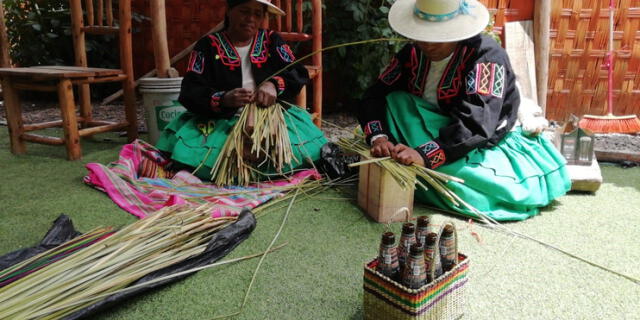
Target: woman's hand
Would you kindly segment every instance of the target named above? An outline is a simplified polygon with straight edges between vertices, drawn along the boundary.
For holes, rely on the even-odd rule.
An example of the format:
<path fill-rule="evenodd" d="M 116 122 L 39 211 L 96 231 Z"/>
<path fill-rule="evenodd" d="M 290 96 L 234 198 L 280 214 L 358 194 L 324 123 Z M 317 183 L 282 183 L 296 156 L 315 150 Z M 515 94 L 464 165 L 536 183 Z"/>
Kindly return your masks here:
<path fill-rule="evenodd" d="M 395 157 L 394 149 L 394 145 L 387 138 L 383 136 L 378 138 L 373 141 L 372 146 L 370 150 L 371 154 L 375 157 L 389 157 L 387 156 Z"/>
<path fill-rule="evenodd" d="M 424 160 L 418 151 L 405 145 L 401 144 L 397 144 L 394 148 L 392 157 L 398 162 L 405 165 L 418 164 L 416 165 L 424 166 Z"/>
<path fill-rule="evenodd" d="M 264 107 L 268 107 L 274 104 L 276 100 L 277 96 L 277 92 L 275 86 L 272 82 L 268 81 L 259 86 L 255 94 L 254 102 L 256 102 L 258 106 Z"/>
<path fill-rule="evenodd" d="M 253 101 L 253 91 L 248 89 L 242 88 L 237 88 L 226 92 L 222 100 L 222 106 L 229 108 L 240 108 Z"/>

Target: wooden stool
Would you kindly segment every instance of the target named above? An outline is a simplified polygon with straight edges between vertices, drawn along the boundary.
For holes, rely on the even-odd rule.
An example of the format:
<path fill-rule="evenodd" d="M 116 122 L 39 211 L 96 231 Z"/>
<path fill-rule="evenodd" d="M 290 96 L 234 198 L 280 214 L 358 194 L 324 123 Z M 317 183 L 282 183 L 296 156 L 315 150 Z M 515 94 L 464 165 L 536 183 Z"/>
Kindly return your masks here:
<path fill-rule="evenodd" d="M 126 81 L 127 77 L 121 70 L 80 67 L 52 66 L 42 67 L 12 68 L 0 68 L 6 113 L 11 145 L 11 151 L 15 154 L 26 154 L 26 146 L 25 141 L 53 145 L 65 145 L 67 150 L 67 156 L 69 160 L 76 160 L 81 158 L 80 137 L 90 136 L 99 133 L 127 128 L 128 137 L 131 141 L 137 137 L 137 129 L 135 103 L 129 102 L 132 106 L 127 106 L 125 110 L 127 121 L 120 122 L 94 121 L 91 115 L 91 107 L 80 106 L 80 116 L 76 116 L 76 105 L 74 101 L 73 86 L 99 82 L 114 81 Z M 50 91 L 57 92 L 61 114 L 61 120 L 23 125 L 21 105 L 18 92 L 21 90 L 40 91 Z M 63 138 L 34 134 L 28 132 L 52 127 L 62 127 L 64 132 Z M 133 93 L 133 87 L 124 99 L 134 101 Z"/>
<path fill-rule="evenodd" d="M 74 46 L 75 66 L 44 66 L 13 68 L 0 68 L 5 105 L 11 143 L 11 151 L 15 154 L 22 154 L 26 152 L 25 141 L 54 145 L 66 145 L 68 160 L 81 159 L 80 138 L 103 132 L 126 129 L 129 141 L 137 139 L 137 127 L 132 55 L 131 30 L 131 0 L 119 0 L 116 7 L 112 1 L 98 2 L 98 6 L 94 7 L 93 1 L 84 1 L 84 9 L 82 0 L 70 0 L 71 21 Z M 126 121 L 117 122 L 95 121 L 92 117 L 90 97 L 90 83 L 122 82 Z M 18 91 L 57 91 L 61 114 L 61 120 L 24 125 Z M 120 67 L 116 69 L 90 68 L 87 63 L 85 34 L 118 36 L 120 55 Z M 64 138 L 33 134 L 28 132 L 52 127 L 62 127 L 64 131 Z M 79 117 L 76 113 L 76 104 L 74 100 L 74 86 L 78 87 L 79 107 Z"/>

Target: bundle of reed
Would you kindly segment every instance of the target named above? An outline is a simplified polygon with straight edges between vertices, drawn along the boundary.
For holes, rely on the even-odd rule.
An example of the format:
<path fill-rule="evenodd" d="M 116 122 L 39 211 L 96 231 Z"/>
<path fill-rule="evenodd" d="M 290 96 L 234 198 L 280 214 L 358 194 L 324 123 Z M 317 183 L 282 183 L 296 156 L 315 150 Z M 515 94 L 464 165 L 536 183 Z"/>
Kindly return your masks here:
<path fill-rule="evenodd" d="M 105 295 L 126 287 L 135 281 L 150 273 L 180 262 L 204 252 L 210 240 L 216 231 L 230 224 L 236 217 L 214 218 L 209 217 L 213 205 L 208 204 L 197 208 L 178 206 L 163 209 L 152 215 L 127 226 L 96 243 L 70 254 L 62 260 L 50 264 L 0 288 L 0 319 L 30 319 L 34 318 L 51 319 L 61 318 L 103 299 Z M 28 260 L 13 268 L 15 270 L 30 265 L 78 242 L 85 235 Z M 92 237 L 103 231 L 110 232 L 102 229 L 90 233 Z"/>
<path fill-rule="evenodd" d="M 233 185 L 241 185 L 245 186 L 256 181 L 259 173 L 257 168 L 269 163 L 280 175 L 285 166 L 291 164 L 295 158 L 293 154 L 284 116 L 285 110 L 280 102 L 268 107 L 258 107 L 254 102 L 244 107 L 237 122 L 232 129 L 211 171 L 212 180 L 218 186 Z M 244 158 L 250 155 L 255 161 L 248 161 Z M 247 155 L 247 146 L 251 147 Z"/>
<path fill-rule="evenodd" d="M 342 138 L 336 143 L 345 151 L 359 154 L 365 160 L 348 165 L 351 167 L 374 163 L 385 169 L 403 189 L 410 188 L 414 188 L 416 185 L 427 190 L 428 186 L 414 177 L 421 177 L 432 187 L 446 199 L 451 202 L 456 206 L 461 206 L 460 198 L 445 185 L 450 181 L 465 183 L 462 179 L 429 169 L 415 164 L 408 166 L 399 163 L 389 157 L 374 158 L 370 152 L 370 148 L 362 137 L 357 135 L 352 138 Z"/>

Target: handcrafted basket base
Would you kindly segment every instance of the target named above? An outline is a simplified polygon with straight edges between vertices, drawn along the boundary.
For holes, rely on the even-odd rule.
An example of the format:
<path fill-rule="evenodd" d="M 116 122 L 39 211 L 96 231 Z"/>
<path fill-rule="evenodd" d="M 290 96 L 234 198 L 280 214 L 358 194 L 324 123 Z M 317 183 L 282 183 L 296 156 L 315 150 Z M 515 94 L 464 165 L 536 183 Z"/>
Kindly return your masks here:
<path fill-rule="evenodd" d="M 459 253 L 459 263 L 451 270 L 442 275 L 430 283 L 418 289 L 409 289 L 376 271 L 377 258 L 366 264 L 364 268 L 364 282 L 363 307 L 364 319 L 427 319 L 434 320 L 457 319 L 463 316 L 465 305 L 465 286 L 468 280 L 469 258 Z"/>

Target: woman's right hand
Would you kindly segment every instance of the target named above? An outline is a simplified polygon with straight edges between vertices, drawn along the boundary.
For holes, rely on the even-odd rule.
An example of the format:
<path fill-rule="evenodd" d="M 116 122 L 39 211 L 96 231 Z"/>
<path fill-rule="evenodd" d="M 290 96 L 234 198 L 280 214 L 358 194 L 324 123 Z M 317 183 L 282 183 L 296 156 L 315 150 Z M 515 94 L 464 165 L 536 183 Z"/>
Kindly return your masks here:
<path fill-rule="evenodd" d="M 244 106 L 252 102 L 253 96 L 253 90 L 242 88 L 237 88 L 226 92 L 223 97 L 222 104 L 224 107 L 231 108 L 239 108 Z"/>
<path fill-rule="evenodd" d="M 373 141 L 372 146 L 370 150 L 371 154 L 375 157 L 390 157 L 388 156 L 395 157 L 394 144 L 389 141 L 387 137 L 379 137 Z"/>

